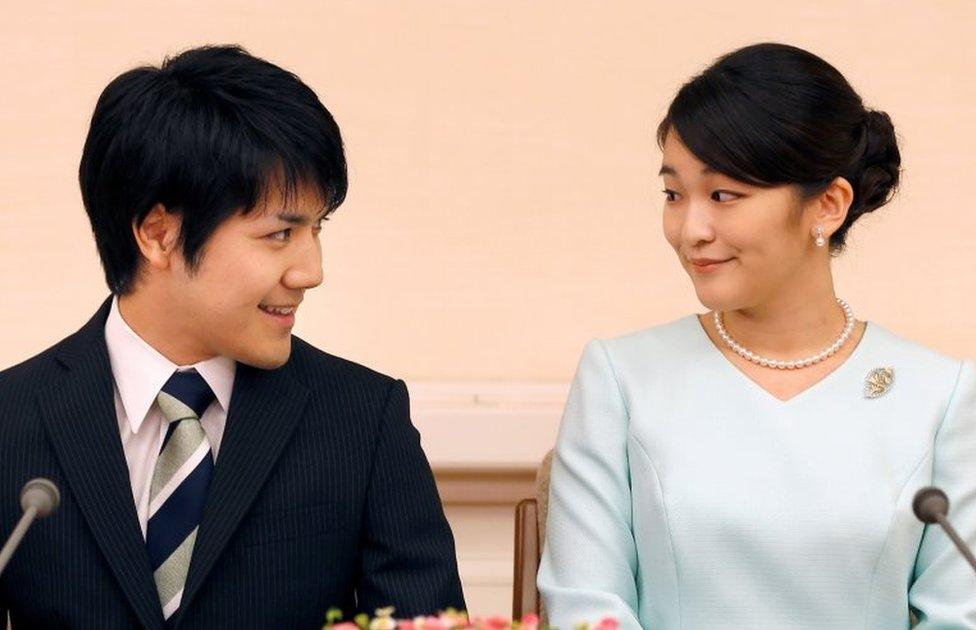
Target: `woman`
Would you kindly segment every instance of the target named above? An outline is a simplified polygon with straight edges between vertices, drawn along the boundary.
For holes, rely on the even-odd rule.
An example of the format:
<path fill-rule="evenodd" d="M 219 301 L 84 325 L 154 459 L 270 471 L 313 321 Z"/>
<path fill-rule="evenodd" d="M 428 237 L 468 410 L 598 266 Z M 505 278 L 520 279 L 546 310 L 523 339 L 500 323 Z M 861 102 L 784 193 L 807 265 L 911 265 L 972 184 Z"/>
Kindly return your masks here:
<path fill-rule="evenodd" d="M 663 151 L 664 231 L 708 313 L 586 346 L 567 404 L 552 471 L 548 536 L 537 581 L 553 624 L 565 628 L 580 620 L 616 615 L 624 629 L 906 629 L 914 612 L 921 628 L 976 628 L 976 577 L 939 528 L 925 528 L 912 514 L 912 497 L 921 486 L 942 486 L 952 502 L 950 519 L 971 543 L 976 532 L 976 376 L 972 362 L 954 360 L 899 337 L 876 324 L 857 321 L 850 306 L 835 297 L 830 260 L 843 249 L 849 229 L 863 215 L 887 203 L 899 180 L 900 155 L 891 121 L 884 112 L 869 110 L 836 68 L 808 52 L 786 45 L 760 44 L 731 52 L 680 89 L 657 133 Z"/>

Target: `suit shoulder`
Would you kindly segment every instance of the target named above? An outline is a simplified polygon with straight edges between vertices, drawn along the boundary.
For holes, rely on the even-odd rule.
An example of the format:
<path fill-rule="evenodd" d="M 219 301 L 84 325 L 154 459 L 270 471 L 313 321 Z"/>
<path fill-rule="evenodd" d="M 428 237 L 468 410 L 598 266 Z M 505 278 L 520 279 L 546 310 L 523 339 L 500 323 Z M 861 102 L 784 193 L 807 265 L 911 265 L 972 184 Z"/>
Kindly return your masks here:
<path fill-rule="evenodd" d="M 356 384 L 360 387 L 377 388 L 388 390 L 398 379 L 347 359 L 326 352 L 297 337 L 292 336 L 292 361 L 295 368 L 302 373 L 311 382 L 320 381 L 324 379 L 331 381 L 342 381 Z"/>
<path fill-rule="evenodd" d="M 44 383 L 48 378 L 59 370 L 57 356 L 65 340 L 61 341 L 33 356 L 0 371 L 0 391 L 8 392 L 12 390 L 35 387 Z"/>

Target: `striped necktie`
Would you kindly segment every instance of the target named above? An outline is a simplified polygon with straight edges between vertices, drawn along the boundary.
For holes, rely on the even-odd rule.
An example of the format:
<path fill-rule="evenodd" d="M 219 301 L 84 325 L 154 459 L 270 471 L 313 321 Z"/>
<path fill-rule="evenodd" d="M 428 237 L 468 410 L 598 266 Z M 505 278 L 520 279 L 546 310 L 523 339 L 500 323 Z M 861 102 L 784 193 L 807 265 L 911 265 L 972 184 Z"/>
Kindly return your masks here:
<path fill-rule="evenodd" d="M 197 532 L 202 516 L 214 465 L 210 444 L 201 426 L 200 417 L 215 396 L 206 382 L 195 370 L 174 373 L 163 387 L 156 400 L 169 424 L 161 451 L 156 463 L 151 484 L 146 540 L 149 557 L 165 618 L 169 619 L 179 607 Z"/>

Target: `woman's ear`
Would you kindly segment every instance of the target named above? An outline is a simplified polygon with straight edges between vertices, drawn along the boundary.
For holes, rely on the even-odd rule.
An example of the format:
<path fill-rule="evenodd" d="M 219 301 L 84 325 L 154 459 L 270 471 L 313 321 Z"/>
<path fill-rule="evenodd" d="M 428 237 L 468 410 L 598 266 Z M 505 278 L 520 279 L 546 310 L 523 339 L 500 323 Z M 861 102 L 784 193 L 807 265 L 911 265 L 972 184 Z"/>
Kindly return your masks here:
<path fill-rule="evenodd" d="M 829 183 L 827 187 L 814 201 L 813 224 L 811 228 L 811 234 L 815 239 L 818 234 L 817 225 L 822 227 L 824 237 L 829 241 L 830 236 L 844 224 L 853 200 L 854 191 L 849 181 L 842 177 L 837 177 Z"/>

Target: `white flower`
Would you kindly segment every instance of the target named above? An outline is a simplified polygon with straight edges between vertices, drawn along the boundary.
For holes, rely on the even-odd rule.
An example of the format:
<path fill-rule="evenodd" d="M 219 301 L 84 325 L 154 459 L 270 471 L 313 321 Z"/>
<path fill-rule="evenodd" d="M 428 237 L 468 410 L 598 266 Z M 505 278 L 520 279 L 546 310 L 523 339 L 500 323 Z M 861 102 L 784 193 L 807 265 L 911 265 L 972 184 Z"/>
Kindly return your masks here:
<path fill-rule="evenodd" d="M 369 626 L 369 630 L 395 630 L 397 623 L 392 617 L 379 617 L 372 620 Z"/>

